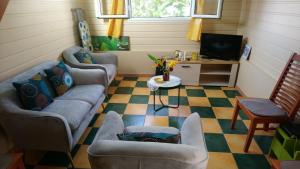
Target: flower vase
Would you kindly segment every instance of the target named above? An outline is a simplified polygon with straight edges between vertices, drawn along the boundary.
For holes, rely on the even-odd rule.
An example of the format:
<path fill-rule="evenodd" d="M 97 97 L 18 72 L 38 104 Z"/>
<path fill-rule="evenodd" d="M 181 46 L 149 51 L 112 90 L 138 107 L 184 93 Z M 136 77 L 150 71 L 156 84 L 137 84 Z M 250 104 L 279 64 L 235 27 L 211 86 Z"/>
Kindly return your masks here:
<path fill-rule="evenodd" d="M 170 72 L 164 72 L 163 75 L 163 81 L 169 81 L 170 76 L 169 73 Z"/>

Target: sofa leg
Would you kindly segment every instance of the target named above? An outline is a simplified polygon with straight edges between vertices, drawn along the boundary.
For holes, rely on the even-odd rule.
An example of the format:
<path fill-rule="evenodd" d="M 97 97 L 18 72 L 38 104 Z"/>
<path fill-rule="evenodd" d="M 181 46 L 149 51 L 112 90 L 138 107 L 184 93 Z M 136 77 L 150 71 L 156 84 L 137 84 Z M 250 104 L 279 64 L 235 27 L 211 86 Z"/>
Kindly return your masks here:
<path fill-rule="evenodd" d="M 70 163 L 71 163 L 71 165 L 72 169 L 75 169 L 75 166 L 73 162 L 73 158 L 70 152 L 67 153 Z"/>

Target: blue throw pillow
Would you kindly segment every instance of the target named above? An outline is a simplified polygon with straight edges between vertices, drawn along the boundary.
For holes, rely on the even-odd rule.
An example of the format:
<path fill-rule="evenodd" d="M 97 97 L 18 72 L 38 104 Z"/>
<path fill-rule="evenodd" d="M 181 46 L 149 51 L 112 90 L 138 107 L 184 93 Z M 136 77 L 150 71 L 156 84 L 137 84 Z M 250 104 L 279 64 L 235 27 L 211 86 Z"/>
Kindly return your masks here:
<path fill-rule="evenodd" d="M 81 49 L 81 50 L 74 54 L 75 58 L 81 63 L 92 64 L 96 64 L 96 62 L 92 56 L 89 52 L 90 51 L 84 50 L 86 49 Z"/>
<path fill-rule="evenodd" d="M 53 102 L 53 98 L 49 89 L 47 85 L 44 77 L 39 73 L 30 79 L 24 82 L 14 82 L 13 85 L 16 88 L 18 96 L 19 97 L 22 104 L 25 109 L 39 111 L 46 107 L 47 106 L 52 102 Z"/>
<path fill-rule="evenodd" d="M 63 62 L 60 62 L 59 64 L 55 66 L 50 69 L 46 69 L 45 72 L 50 83 L 58 96 L 62 95 L 67 91 L 73 86 L 73 80 L 67 68 Z"/>
<path fill-rule="evenodd" d="M 171 143 L 178 143 L 180 139 L 180 134 L 159 133 L 143 132 L 131 132 L 133 133 L 127 132 L 125 132 L 121 134 L 117 134 L 119 140 L 130 141 L 137 141 L 150 142 L 154 142 Z"/>

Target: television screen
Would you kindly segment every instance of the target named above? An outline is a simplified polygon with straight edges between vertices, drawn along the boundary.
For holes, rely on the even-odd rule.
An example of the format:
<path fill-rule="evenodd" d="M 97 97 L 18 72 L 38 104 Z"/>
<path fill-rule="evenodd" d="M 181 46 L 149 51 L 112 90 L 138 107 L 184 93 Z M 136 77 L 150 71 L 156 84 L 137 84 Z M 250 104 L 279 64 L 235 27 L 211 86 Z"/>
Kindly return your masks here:
<path fill-rule="evenodd" d="M 239 35 L 230 35 L 220 34 L 202 33 L 200 54 L 205 56 L 204 57 L 220 59 L 225 60 L 238 60 L 240 59 L 243 36 Z"/>

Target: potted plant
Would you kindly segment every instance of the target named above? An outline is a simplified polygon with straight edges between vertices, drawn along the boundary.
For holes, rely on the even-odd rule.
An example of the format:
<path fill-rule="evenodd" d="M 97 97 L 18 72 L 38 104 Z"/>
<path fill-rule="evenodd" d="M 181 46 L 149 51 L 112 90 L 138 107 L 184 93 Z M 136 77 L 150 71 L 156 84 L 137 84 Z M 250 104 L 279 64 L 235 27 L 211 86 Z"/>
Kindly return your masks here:
<path fill-rule="evenodd" d="M 173 71 L 175 64 L 176 66 L 176 61 L 169 61 L 167 62 L 165 58 L 159 58 L 153 55 L 149 54 L 148 57 L 156 64 L 154 65 L 156 69 L 156 75 L 163 75 L 163 81 L 169 81 L 170 72 Z"/>

